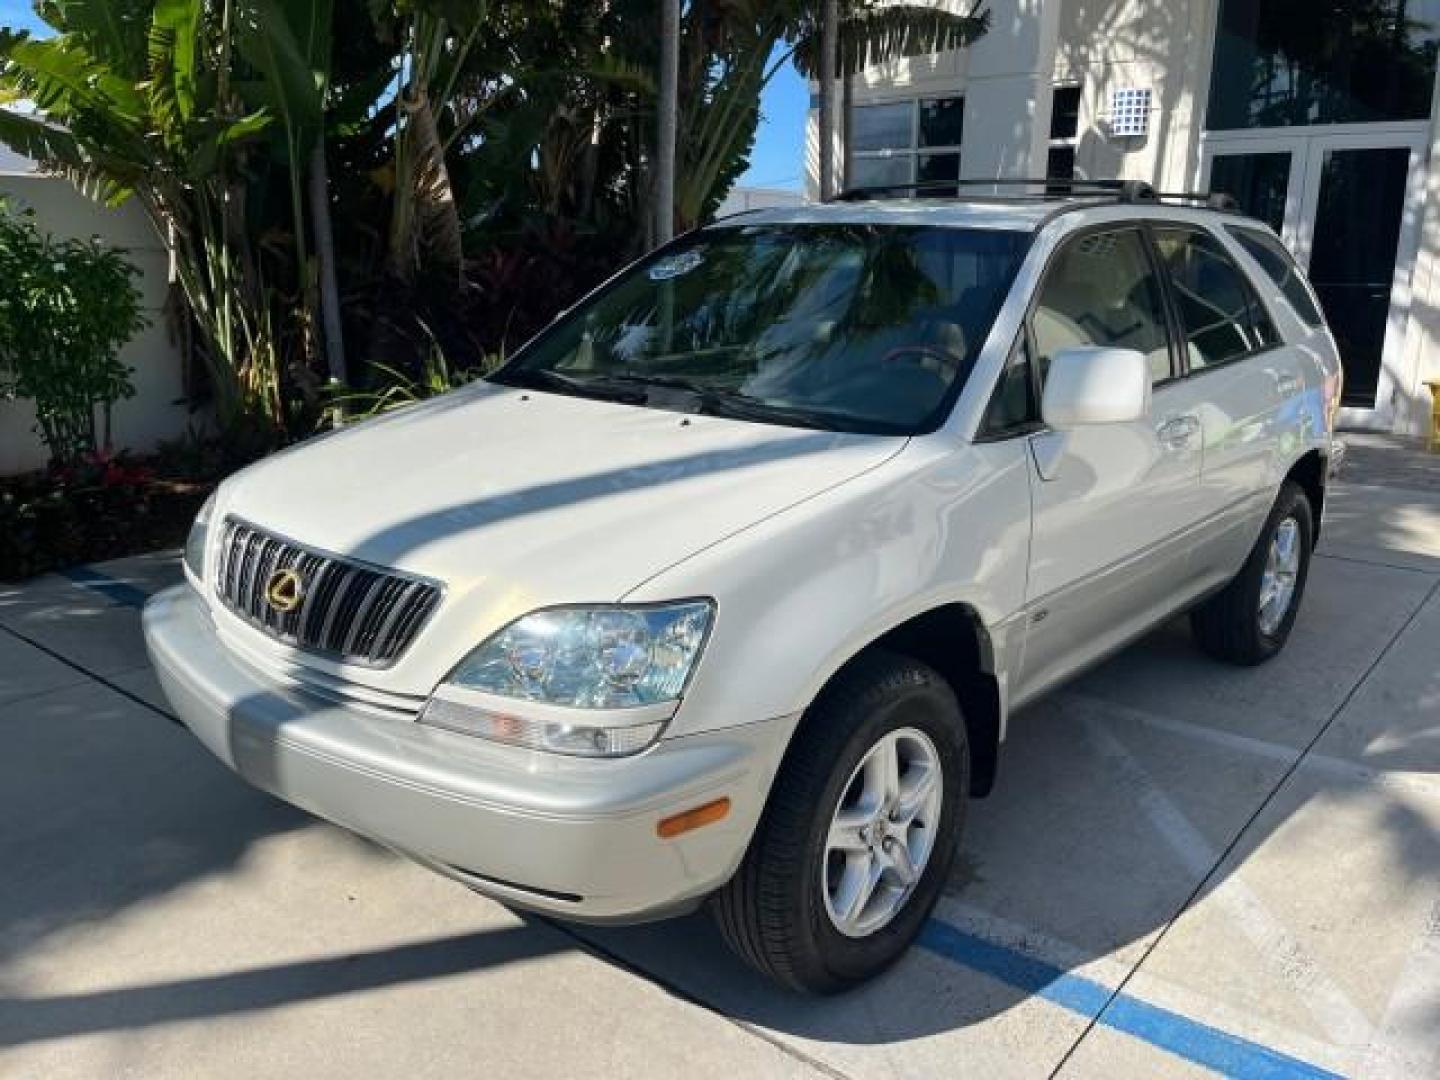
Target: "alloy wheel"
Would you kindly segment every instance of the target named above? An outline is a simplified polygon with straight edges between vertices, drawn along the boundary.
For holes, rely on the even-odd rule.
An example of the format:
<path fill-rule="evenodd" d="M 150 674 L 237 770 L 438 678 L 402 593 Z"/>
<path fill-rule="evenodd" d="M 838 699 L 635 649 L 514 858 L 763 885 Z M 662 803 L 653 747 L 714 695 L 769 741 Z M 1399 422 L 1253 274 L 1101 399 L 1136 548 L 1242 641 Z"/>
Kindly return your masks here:
<path fill-rule="evenodd" d="M 915 728 L 905 728 L 887 733 L 863 757 L 849 779 L 829 826 L 821 868 L 827 913 L 836 930 L 848 938 L 866 938 L 887 926 L 908 902 L 933 853 L 943 805 L 943 775 L 939 753 L 929 737 Z"/>
<path fill-rule="evenodd" d="M 1295 595 L 1301 561 L 1301 531 L 1299 523 L 1292 517 L 1284 520 L 1278 525 L 1271 540 L 1262 579 L 1258 608 L 1259 628 L 1266 636 L 1273 636 L 1279 628 L 1289 611 Z"/>

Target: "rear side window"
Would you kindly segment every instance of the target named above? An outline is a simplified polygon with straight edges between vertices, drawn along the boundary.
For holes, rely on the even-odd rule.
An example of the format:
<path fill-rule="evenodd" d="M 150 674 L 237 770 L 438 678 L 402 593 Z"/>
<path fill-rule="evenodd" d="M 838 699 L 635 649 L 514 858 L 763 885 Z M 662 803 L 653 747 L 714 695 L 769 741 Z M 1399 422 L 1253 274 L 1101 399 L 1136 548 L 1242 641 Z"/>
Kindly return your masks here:
<path fill-rule="evenodd" d="M 1260 266 L 1281 291 L 1300 319 L 1312 328 L 1318 329 L 1324 326 L 1323 318 L 1290 253 L 1278 239 L 1257 230 L 1227 225 L 1227 231 Z"/>
<path fill-rule="evenodd" d="M 1131 228 L 1116 231 L 1090 233 L 1069 242 L 1054 258 L 1044 280 L 1030 324 L 1042 383 L 1052 357 L 1062 349 L 1074 347 L 1114 347 L 1139 351 L 1148 357 L 1155 383 L 1171 378 L 1171 356 L 1162 291 L 1140 230 Z"/>
<path fill-rule="evenodd" d="M 1171 280 L 1191 371 L 1199 371 L 1233 362 L 1281 343 L 1278 333 L 1254 288 L 1217 239 L 1205 233 L 1176 229 L 1163 229 L 1155 231 L 1157 250 Z"/>

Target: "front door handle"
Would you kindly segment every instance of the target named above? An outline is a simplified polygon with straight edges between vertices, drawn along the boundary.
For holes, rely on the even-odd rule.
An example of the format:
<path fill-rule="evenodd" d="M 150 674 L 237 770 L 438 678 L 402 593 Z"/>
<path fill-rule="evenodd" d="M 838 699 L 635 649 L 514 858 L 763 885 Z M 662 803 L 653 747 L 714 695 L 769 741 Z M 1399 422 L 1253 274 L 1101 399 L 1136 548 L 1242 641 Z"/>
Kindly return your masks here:
<path fill-rule="evenodd" d="M 1157 436 L 1164 449 L 1175 451 L 1187 449 L 1199 434 L 1201 427 L 1199 418 L 1190 414 L 1169 419 L 1157 429 Z"/>

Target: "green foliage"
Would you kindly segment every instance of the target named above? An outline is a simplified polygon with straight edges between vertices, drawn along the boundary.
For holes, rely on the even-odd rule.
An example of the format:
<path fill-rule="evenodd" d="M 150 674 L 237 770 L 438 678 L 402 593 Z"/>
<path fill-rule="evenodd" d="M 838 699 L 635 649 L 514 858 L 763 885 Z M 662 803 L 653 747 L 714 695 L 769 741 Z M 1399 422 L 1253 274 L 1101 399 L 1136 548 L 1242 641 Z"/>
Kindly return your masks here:
<path fill-rule="evenodd" d="M 0 140 L 109 205 L 135 199 L 173 248 L 173 263 L 222 430 L 251 446 L 308 432 L 331 403 L 320 313 L 345 324 L 330 340 L 367 343 L 352 363 L 362 384 L 425 383 L 435 341 L 456 370 L 482 367 L 486 356 L 519 342 L 619 265 L 649 248 L 653 231 L 658 8 L 652 0 L 40 0 L 36 9 L 57 34 L 43 41 L 0 29 L 0 104 L 25 99 L 39 106 L 36 114 L 0 109 Z M 682 10 L 676 226 L 683 231 L 706 220 L 749 162 L 766 84 L 788 62 L 808 71 L 815 55 L 819 0 L 688 0 Z M 841 70 L 969 43 L 988 25 L 978 2 L 966 15 L 880 0 L 841 0 Z M 334 269 L 340 295 L 332 298 L 322 266 Z"/>
<path fill-rule="evenodd" d="M 371 366 L 377 389 L 359 391 L 343 389 L 336 392 L 334 402 L 352 418 L 364 419 L 408 407 L 463 387 L 503 365 L 504 357 L 499 355 L 486 356 L 478 367 L 461 370 L 453 367 L 438 344 L 433 341 L 418 376 L 412 376 L 389 365 L 374 362 Z"/>
<path fill-rule="evenodd" d="M 93 241 L 60 240 L 40 232 L 31 216 L 0 207 L 0 280 L 6 283 L 0 298 L 0 396 L 33 400 L 40 432 L 56 464 L 70 464 L 109 447 L 109 411 L 115 401 L 134 396 L 130 370 L 117 359 L 120 348 L 146 324 L 140 310 L 140 294 L 134 282 L 139 273 L 120 252 Z"/>

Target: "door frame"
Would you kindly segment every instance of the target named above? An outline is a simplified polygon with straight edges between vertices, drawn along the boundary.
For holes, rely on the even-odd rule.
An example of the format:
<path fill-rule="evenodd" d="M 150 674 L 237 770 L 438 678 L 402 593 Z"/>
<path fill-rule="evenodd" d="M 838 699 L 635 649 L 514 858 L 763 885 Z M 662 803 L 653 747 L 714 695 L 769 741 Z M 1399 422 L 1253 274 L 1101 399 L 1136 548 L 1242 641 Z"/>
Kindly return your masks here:
<path fill-rule="evenodd" d="M 1413 382 L 1419 354 L 1405 347 L 1413 296 L 1412 281 L 1420 247 L 1427 157 L 1431 138 L 1430 121 L 1329 125 L 1304 128 L 1263 129 L 1204 133 L 1201 140 L 1199 190 L 1208 190 L 1213 162 L 1219 156 L 1288 152 L 1292 155 L 1283 238 L 1303 268 L 1310 266 L 1325 156 L 1334 151 L 1376 149 L 1409 149 L 1410 160 L 1385 339 L 1382 352 L 1375 406 L 1370 408 L 1342 407 L 1338 420 L 1341 426 L 1389 432 L 1397 421 L 1395 403 Z"/>

